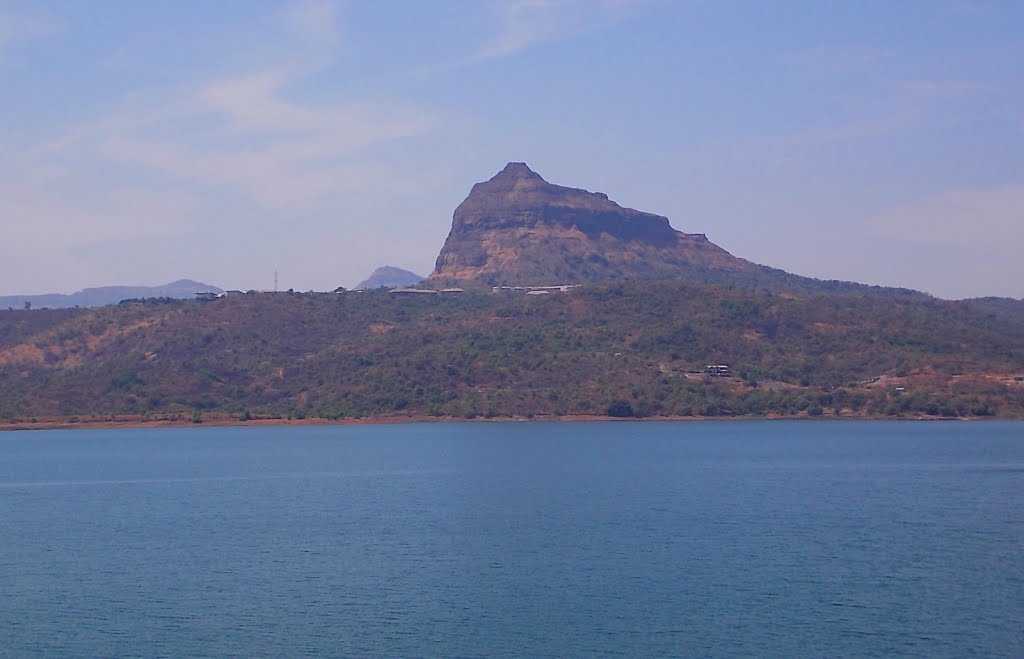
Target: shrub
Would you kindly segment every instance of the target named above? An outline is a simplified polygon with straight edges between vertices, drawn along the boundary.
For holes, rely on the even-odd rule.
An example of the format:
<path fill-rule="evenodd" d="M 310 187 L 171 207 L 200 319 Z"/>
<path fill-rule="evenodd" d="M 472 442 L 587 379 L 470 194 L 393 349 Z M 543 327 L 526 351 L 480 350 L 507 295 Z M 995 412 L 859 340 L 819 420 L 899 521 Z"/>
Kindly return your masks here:
<path fill-rule="evenodd" d="M 629 402 L 622 400 L 616 400 L 609 405 L 607 409 L 607 416 L 618 418 L 625 418 L 635 416 L 635 414 L 632 406 Z"/>

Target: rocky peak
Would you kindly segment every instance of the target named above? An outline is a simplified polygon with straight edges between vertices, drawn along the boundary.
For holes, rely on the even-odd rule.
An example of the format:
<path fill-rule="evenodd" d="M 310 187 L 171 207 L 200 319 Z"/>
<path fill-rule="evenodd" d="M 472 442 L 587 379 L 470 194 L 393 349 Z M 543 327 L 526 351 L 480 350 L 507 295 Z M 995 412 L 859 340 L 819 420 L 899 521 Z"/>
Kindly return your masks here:
<path fill-rule="evenodd" d="M 453 229 L 461 227 L 533 227 L 539 225 L 558 225 L 566 227 L 575 227 L 594 238 L 603 232 L 622 238 L 630 237 L 665 242 L 675 241 L 677 232 L 670 227 L 667 218 L 622 207 L 603 194 L 549 183 L 522 162 L 510 162 L 496 175 L 487 181 L 474 185 L 469 195 L 455 211 Z"/>
<path fill-rule="evenodd" d="M 499 172 L 489 180 L 474 185 L 466 202 L 471 203 L 482 198 L 501 196 L 500 203 L 507 204 L 553 187 L 539 175 L 522 162 L 510 162 Z"/>
<path fill-rule="evenodd" d="M 509 162 L 500 172 L 491 179 L 491 181 L 502 180 L 535 179 L 533 180 L 545 181 L 542 177 L 531 169 L 525 162 Z"/>
<path fill-rule="evenodd" d="M 510 162 L 493 178 L 474 185 L 469 195 L 454 212 L 452 229 L 439 256 L 432 279 L 448 281 L 474 280 L 490 283 L 578 282 L 626 276 L 663 276 L 682 264 L 697 263 L 710 266 L 741 267 L 739 261 L 701 236 L 674 230 L 666 217 L 622 207 L 602 193 L 548 183 L 524 162 Z"/>

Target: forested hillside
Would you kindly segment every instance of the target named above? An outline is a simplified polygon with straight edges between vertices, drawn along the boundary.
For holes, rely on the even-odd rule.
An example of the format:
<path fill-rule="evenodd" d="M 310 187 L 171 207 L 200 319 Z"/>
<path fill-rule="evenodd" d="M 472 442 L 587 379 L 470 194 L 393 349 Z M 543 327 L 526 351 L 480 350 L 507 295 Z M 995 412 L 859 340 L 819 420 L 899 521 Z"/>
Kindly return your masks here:
<path fill-rule="evenodd" d="M 273 417 L 359 418 L 382 416 L 522 417 L 559 415 L 711 416 L 756 415 L 1024 416 L 1024 323 L 1015 301 L 944 301 L 917 295 L 793 294 L 674 282 L 631 282 L 588 286 L 565 294 L 537 295 L 472 293 L 404 298 L 383 291 L 328 294 L 268 293 L 234 296 L 206 303 L 153 299 L 86 311 L 0 311 L 0 417 L 7 420 L 137 415 L 150 418 Z M 728 364 L 734 377 L 708 377 L 701 372 L 706 364 Z"/>

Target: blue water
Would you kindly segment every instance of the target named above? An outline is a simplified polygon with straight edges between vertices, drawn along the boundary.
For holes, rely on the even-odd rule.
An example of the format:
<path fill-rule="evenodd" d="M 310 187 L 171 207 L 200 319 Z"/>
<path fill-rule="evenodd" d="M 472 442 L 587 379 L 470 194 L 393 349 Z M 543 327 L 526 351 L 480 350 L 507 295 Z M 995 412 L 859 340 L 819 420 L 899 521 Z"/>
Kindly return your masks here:
<path fill-rule="evenodd" d="M 0 434 L 0 654 L 99 656 L 353 655 L 424 656 L 723 655 L 798 656 L 1024 656 L 1024 425 L 1008 423 L 700 422 L 695 423 L 493 424 L 25 432 Z"/>

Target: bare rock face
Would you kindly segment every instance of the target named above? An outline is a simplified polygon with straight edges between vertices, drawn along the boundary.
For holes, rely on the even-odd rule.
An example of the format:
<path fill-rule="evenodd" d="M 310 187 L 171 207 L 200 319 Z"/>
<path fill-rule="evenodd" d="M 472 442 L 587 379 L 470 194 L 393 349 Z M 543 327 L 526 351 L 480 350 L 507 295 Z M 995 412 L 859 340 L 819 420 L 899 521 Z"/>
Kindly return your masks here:
<path fill-rule="evenodd" d="M 466 200 L 455 211 L 451 231 L 437 260 L 431 282 L 474 282 L 491 285 L 531 285 L 586 282 L 622 278 L 670 278 L 682 268 L 746 271 L 757 267 L 732 255 L 710 242 L 704 234 L 688 234 L 673 229 L 666 217 L 622 207 L 603 194 L 550 184 L 523 163 L 513 162 L 487 182 L 475 184 Z"/>

